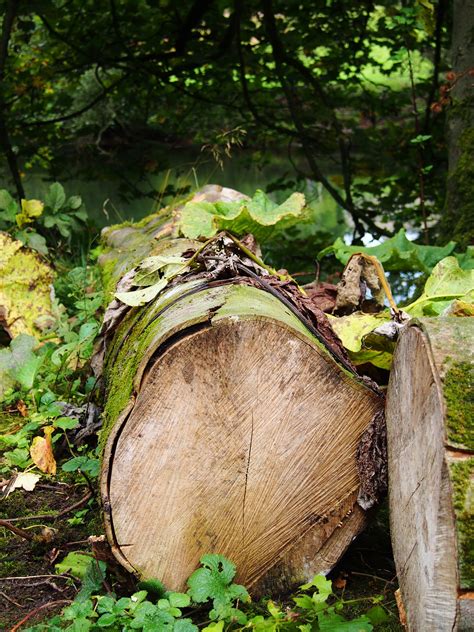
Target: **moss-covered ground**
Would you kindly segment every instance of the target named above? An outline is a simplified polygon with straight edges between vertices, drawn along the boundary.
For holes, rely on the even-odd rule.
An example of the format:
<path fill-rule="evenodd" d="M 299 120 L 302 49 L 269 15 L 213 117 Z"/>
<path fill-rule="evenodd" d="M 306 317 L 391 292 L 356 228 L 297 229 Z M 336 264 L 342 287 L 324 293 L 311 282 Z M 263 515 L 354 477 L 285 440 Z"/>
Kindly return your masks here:
<path fill-rule="evenodd" d="M 28 541 L 0 526 L 0 630 L 8 630 L 28 613 L 49 602 L 73 599 L 80 585 L 73 577 L 56 576 L 55 564 L 71 551 L 87 551 L 89 547 L 87 541 L 88 536 L 102 533 L 101 521 L 97 502 L 92 498 L 84 505 L 55 520 L 41 518 L 41 516 L 56 514 L 72 506 L 85 497 L 88 491 L 87 485 L 77 481 L 57 481 L 44 476 L 32 491 L 17 489 L 0 501 L 0 519 L 11 520 L 11 524 L 35 535 L 39 535 L 45 527 L 49 530 L 51 540 L 43 542 Z M 55 607 L 42 610 L 40 619 L 50 616 L 62 608 L 64 604 L 59 604 Z M 76 515 L 86 509 L 88 509 L 79 519 Z"/>

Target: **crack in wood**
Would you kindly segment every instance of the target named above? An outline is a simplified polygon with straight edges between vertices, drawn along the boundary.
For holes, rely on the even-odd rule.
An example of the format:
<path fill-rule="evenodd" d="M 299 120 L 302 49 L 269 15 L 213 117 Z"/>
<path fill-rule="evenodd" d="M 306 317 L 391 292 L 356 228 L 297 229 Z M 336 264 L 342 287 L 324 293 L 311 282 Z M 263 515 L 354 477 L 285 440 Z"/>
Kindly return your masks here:
<path fill-rule="evenodd" d="M 245 476 L 244 493 L 243 497 L 242 514 L 242 521 L 243 543 L 243 547 L 245 551 L 246 545 L 246 532 L 245 511 L 246 501 L 248 482 L 249 471 L 251 458 L 253 439 L 254 429 L 254 414 L 252 409 L 251 418 L 251 430 L 249 446 Z"/>

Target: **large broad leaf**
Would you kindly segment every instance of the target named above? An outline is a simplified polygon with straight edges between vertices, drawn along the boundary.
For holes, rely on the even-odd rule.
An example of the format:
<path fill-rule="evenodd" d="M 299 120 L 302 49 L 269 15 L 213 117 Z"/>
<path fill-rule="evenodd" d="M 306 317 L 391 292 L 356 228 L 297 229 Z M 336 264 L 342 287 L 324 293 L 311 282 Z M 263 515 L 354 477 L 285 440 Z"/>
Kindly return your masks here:
<path fill-rule="evenodd" d="M 416 317 L 427 315 L 438 315 L 449 309 L 454 300 L 458 299 L 465 303 L 470 304 L 474 302 L 474 269 L 462 270 L 459 265 L 458 260 L 454 257 L 447 257 L 438 263 L 427 280 L 425 286 L 423 293 L 416 301 L 403 309 L 411 316 Z"/>
<path fill-rule="evenodd" d="M 66 198 L 65 192 L 63 187 L 60 183 L 56 182 L 51 185 L 47 194 L 45 198 L 45 202 L 48 207 L 55 213 L 61 209 L 64 205 Z"/>
<path fill-rule="evenodd" d="M 184 237 L 193 238 L 203 237 L 208 238 L 212 237 L 222 230 L 227 230 L 239 236 L 252 233 L 259 242 L 263 243 L 271 238 L 274 233 L 289 227 L 306 219 L 305 196 L 300 193 L 293 193 L 281 206 L 274 203 L 259 189 L 251 200 L 244 200 L 237 202 L 188 202 L 181 212 L 178 227 Z"/>
<path fill-rule="evenodd" d="M 339 237 L 333 245 L 325 249 L 318 255 L 319 259 L 326 255 L 333 255 L 345 265 L 353 254 L 362 252 L 376 257 L 383 265 L 386 270 L 397 271 L 422 271 L 429 274 L 434 266 L 441 260 L 451 254 L 455 247 L 456 243 L 451 241 L 443 247 L 419 245 L 407 239 L 405 232 L 402 228 L 393 238 L 388 239 L 381 244 L 373 247 L 353 246 L 346 245 Z"/>

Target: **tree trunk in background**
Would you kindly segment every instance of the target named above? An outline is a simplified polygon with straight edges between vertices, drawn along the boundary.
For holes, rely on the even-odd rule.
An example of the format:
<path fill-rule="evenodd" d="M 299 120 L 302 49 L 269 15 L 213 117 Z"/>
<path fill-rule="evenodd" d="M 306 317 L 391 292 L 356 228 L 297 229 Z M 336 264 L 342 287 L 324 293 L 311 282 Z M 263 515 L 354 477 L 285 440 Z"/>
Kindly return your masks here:
<path fill-rule="evenodd" d="M 173 283 L 151 302 L 122 314 L 105 350 L 106 401 L 101 488 L 108 539 L 119 562 L 143 578 L 158 577 L 170 589 L 182 589 L 204 553 L 223 553 L 237 565 L 238 579 L 255 594 L 283 591 L 333 567 L 366 520 L 364 511 L 357 503 L 360 485 L 356 455 L 362 436 L 383 409 L 383 398 L 375 385 L 361 379 L 333 346 L 320 336 L 278 290 L 272 291 L 270 284 L 279 282 L 277 277 L 232 275 L 229 267 L 223 277 L 212 279 L 208 271 Z M 102 238 L 107 252 L 100 260 L 108 279 L 120 277 L 146 255 L 188 251 L 204 246 L 201 242 L 170 238 L 164 217 L 151 217 L 138 225 L 106 230 Z M 212 263 L 224 251 L 222 237 L 217 237 L 215 254 L 210 242 L 200 261 Z M 219 187 L 206 187 L 204 200 L 226 195 Z M 234 270 L 242 253 L 227 253 Z M 221 259 L 219 271 L 227 260 Z"/>
<path fill-rule="evenodd" d="M 449 163 L 446 206 L 440 225 L 440 233 L 445 241 L 453 238 L 458 244 L 458 249 L 464 249 L 474 242 L 474 76 L 467 72 L 474 67 L 474 0 L 454 0 L 452 40 L 452 69 L 457 74 L 466 72 L 466 74 L 458 80 L 451 93 L 453 101 L 448 113 L 447 132 Z"/>
<path fill-rule="evenodd" d="M 400 589 L 410 632 L 448 632 L 474 630 L 474 544 L 473 530 L 474 508 L 474 442 L 473 431 L 474 411 L 472 390 L 474 374 L 472 343 L 474 336 L 474 318 L 449 317 L 428 319 L 408 325 L 401 335 L 395 354 L 388 388 L 386 414 L 388 451 L 390 516 L 391 536 Z"/>

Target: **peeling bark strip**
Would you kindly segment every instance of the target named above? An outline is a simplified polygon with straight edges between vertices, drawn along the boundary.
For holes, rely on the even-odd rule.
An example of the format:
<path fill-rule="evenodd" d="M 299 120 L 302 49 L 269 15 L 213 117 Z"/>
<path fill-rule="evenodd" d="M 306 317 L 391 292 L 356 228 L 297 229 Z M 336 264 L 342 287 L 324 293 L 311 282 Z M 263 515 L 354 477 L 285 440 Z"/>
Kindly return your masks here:
<path fill-rule="evenodd" d="M 474 437 L 473 356 L 474 322 L 472 318 L 445 317 L 413 322 L 402 332 L 394 358 L 388 389 L 386 414 L 387 428 L 391 535 L 400 588 L 409 632 L 474 630 Z"/>
<path fill-rule="evenodd" d="M 232 238 L 221 234 L 207 243 L 171 238 L 165 215 L 157 215 L 136 226 L 107 230 L 102 265 L 111 288 L 121 277 L 127 289 L 133 288 L 133 267 L 149 254 L 186 253 L 195 263 L 192 270 L 174 279 L 154 300 L 139 308 L 122 308 L 116 300 L 107 312 L 104 328 L 104 377 L 106 392 L 101 489 L 108 538 L 114 554 L 123 566 L 144 578 L 157 577 L 170 589 L 181 589 L 205 552 L 219 552 L 237 563 L 239 581 L 250 587 L 254 595 L 264 592 L 280 592 L 330 569 L 365 524 L 365 513 L 358 504 L 359 480 L 355 454 L 362 435 L 383 407 L 383 397 L 375 385 L 358 377 L 322 311 L 314 311 L 294 282 L 275 277 Z M 234 196 L 238 193 L 212 186 L 199 194 L 205 196 Z"/>

